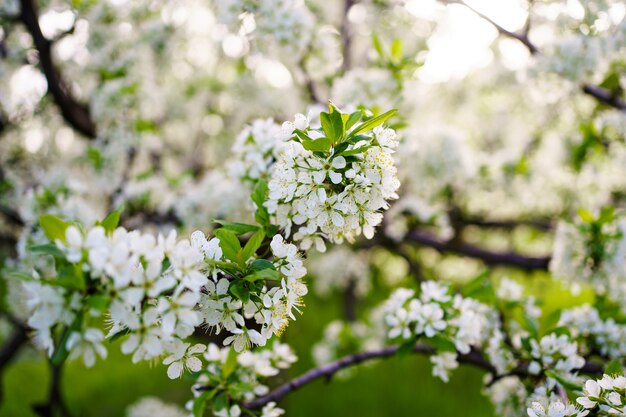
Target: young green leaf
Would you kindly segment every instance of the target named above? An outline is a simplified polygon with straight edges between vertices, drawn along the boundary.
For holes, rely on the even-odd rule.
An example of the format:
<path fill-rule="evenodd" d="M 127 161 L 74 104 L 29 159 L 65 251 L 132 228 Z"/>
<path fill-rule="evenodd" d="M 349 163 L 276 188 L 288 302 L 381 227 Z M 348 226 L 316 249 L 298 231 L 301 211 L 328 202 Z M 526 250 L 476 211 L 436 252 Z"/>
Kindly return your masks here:
<path fill-rule="evenodd" d="M 217 392 L 217 388 L 209 391 L 205 391 L 193 400 L 193 407 L 192 409 L 194 417 L 202 417 L 204 414 L 207 402 L 213 398 Z"/>
<path fill-rule="evenodd" d="M 348 137 L 349 138 L 356 136 L 357 134 L 369 131 L 382 124 L 396 114 L 397 110 L 393 109 L 380 115 L 373 118 L 355 127 Z"/>
<path fill-rule="evenodd" d="M 226 361 L 222 368 L 222 375 L 224 379 L 227 379 L 237 367 L 237 352 L 231 347 L 228 353 Z"/>
<path fill-rule="evenodd" d="M 248 271 L 250 273 L 266 269 L 275 269 L 273 263 L 265 259 L 256 259 L 256 260 L 252 262 L 249 266 Z"/>
<path fill-rule="evenodd" d="M 64 259 L 65 255 L 56 245 L 49 243 L 48 244 L 38 245 L 33 246 L 29 247 L 29 251 L 36 253 L 42 253 L 50 255 L 57 259 Z"/>
<path fill-rule="evenodd" d="M 219 220 L 215 220 L 215 222 L 221 225 L 225 229 L 233 232 L 238 235 L 239 235 L 259 230 L 259 226 L 243 223 L 231 222 Z"/>
<path fill-rule="evenodd" d="M 269 269 L 264 269 L 256 271 L 244 277 L 245 281 L 254 282 L 261 280 L 279 281 L 280 277 L 279 272 L 274 269 Z"/>
<path fill-rule="evenodd" d="M 46 236 L 49 240 L 53 242 L 58 239 L 65 241 L 65 232 L 68 226 L 68 223 L 57 217 L 49 214 L 45 214 L 39 217 L 39 223 Z"/>
<path fill-rule="evenodd" d="M 246 243 L 242 251 L 241 255 L 241 259 L 244 263 L 252 256 L 253 256 L 260 247 L 263 242 L 265 238 L 265 234 L 264 230 L 259 230 L 254 233 Z"/>
<path fill-rule="evenodd" d="M 112 233 L 117 227 L 119 223 L 121 211 L 120 210 L 116 210 L 112 212 L 105 218 L 105 219 L 100 222 L 100 225 L 105 229 L 108 234 Z"/>
<path fill-rule="evenodd" d="M 361 110 L 358 110 L 350 114 L 346 122 L 345 127 L 346 131 L 348 130 L 358 122 L 361 118 L 363 114 Z"/>
<path fill-rule="evenodd" d="M 267 195 L 269 190 L 267 183 L 261 179 L 256 182 L 252 194 L 252 199 L 258 208 L 264 207 L 263 204 L 267 199 Z"/>
<path fill-rule="evenodd" d="M 220 242 L 220 246 L 223 252 L 225 257 L 231 261 L 238 262 L 237 255 L 241 249 L 241 245 L 235 233 L 234 232 L 221 228 L 214 231 L 214 235 L 218 238 Z"/>
<path fill-rule="evenodd" d="M 321 137 L 314 140 L 310 140 L 302 141 L 302 144 L 304 148 L 313 152 L 318 152 L 327 153 L 330 149 L 332 145 L 332 139 L 325 137 Z"/>
<path fill-rule="evenodd" d="M 250 296 L 250 292 L 245 286 L 244 281 L 237 281 L 232 283 L 229 288 L 229 292 L 235 297 L 245 303 L 249 302 Z"/>

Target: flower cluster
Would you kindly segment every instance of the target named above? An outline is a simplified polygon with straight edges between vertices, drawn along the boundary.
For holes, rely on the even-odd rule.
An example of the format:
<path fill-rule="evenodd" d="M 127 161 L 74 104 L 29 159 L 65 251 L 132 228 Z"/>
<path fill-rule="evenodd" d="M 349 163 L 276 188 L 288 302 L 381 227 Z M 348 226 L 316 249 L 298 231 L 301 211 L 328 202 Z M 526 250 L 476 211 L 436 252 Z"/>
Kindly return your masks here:
<path fill-rule="evenodd" d="M 358 123 L 364 116 L 362 110 L 349 114 L 343 114 L 330 103 L 330 113 L 320 113 L 321 129 L 312 129 L 305 115 L 297 115 L 294 122 L 288 122 L 283 125 L 283 133 L 290 139 L 276 162 L 269 184 L 269 197 L 265 205 L 277 224 L 297 241 L 301 241 L 301 247 L 305 250 L 315 243 L 320 250 L 324 248 L 322 237 L 334 243 L 340 243 L 345 239 L 352 243 L 361 232 L 368 238 L 373 237 L 374 229 L 382 220 L 382 211 L 388 208 L 388 200 L 397 198 L 396 192 L 399 186 L 392 154 L 398 143 L 395 131 L 380 125 L 395 113 L 389 112 Z"/>
<path fill-rule="evenodd" d="M 201 371 L 197 382 L 193 388 L 194 400 L 188 403 L 187 408 L 196 410 L 199 406 L 203 410 L 206 402 L 207 394 L 214 398 L 213 403 L 213 412 L 215 416 L 230 417 L 237 417 L 242 415 L 242 404 L 269 392 L 269 387 L 264 383 L 268 378 L 276 375 L 283 369 L 289 368 L 298 359 L 288 345 L 275 342 L 272 347 L 257 351 L 246 351 L 236 355 L 227 348 L 220 348 L 214 344 L 209 344 L 203 358 L 208 363 Z M 261 411 L 261 417 L 277 417 L 285 413 L 274 402 L 270 402 Z"/>
<path fill-rule="evenodd" d="M 503 345 L 503 336 L 500 329 L 500 320 L 496 310 L 471 298 L 464 297 L 458 294 L 452 296 L 448 287 L 432 280 L 421 283 L 421 294 L 416 299 L 414 290 L 399 289 L 394 292 L 384 306 L 385 315 L 384 319 L 388 327 L 388 338 L 397 339 L 403 342 L 410 341 L 420 338 L 456 355 L 457 351 L 463 354 L 469 353 L 472 348 L 484 348 L 490 360 L 497 368 L 498 372 L 503 373 L 513 365 L 512 357 Z M 433 373 L 447 381 L 447 370 L 456 368 L 452 356 L 447 355 L 432 359 L 435 366 Z"/>
<path fill-rule="evenodd" d="M 587 380 L 584 385 L 583 396 L 577 398 L 576 402 L 589 411 L 596 409 L 598 415 L 626 415 L 626 377 L 622 375 L 613 377 L 605 374 L 601 379 L 595 380 Z"/>
<path fill-rule="evenodd" d="M 601 354 L 606 356 L 611 359 L 621 358 L 626 356 L 626 324 L 617 322 L 612 317 L 605 320 L 602 320 L 597 309 L 587 304 L 581 306 L 565 310 L 561 314 L 558 325 L 570 329 L 571 334 L 581 345 L 585 347 L 585 351 L 597 350 Z"/>
<path fill-rule="evenodd" d="M 580 211 L 580 218 L 572 223 L 561 222 L 557 227 L 550 270 L 555 277 L 566 281 L 570 281 L 580 286 L 590 284 L 598 295 L 607 297 L 621 306 L 622 310 L 626 311 L 626 221 L 616 217 L 611 209 L 602 209 L 596 217 L 592 213 L 585 211 Z"/>
<path fill-rule="evenodd" d="M 256 119 L 238 135 L 232 149 L 233 155 L 233 159 L 230 163 L 230 170 L 232 175 L 237 178 L 255 181 L 259 179 L 268 179 L 275 161 L 283 149 L 285 141 L 282 133 L 281 126 L 272 119 Z"/>
<path fill-rule="evenodd" d="M 577 343 L 572 341 L 570 337 L 564 334 L 558 336 L 554 333 L 544 336 L 538 341 L 535 338 L 530 340 L 531 349 L 530 353 L 532 360 L 529 365 L 529 372 L 532 374 L 537 374 L 544 370 L 551 370 L 558 373 L 569 374 L 574 370 L 582 367 L 585 363 L 584 358 L 578 355 L 578 347 Z"/>
<path fill-rule="evenodd" d="M 24 302 L 29 314 L 28 325 L 35 330 L 35 340 L 53 356 L 53 360 L 82 356 L 86 365 L 94 365 L 96 355 L 106 358 L 106 348 L 101 344 L 106 335 L 96 327 L 100 317 L 109 316 L 109 338 L 123 337 L 121 348 L 124 353 L 132 355 L 133 362 L 163 357 L 171 378 L 179 377 L 185 368 L 197 373 L 201 365 L 196 356 L 204 352 L 204 346 L 183 342 L 200 326 L 205 326 L 218 332 L 225 330 L 230 334 L 223 342 L 239 352 L 253 344 L 264 345 L 269 338 L 282 332 L 301 304 L 301 299 L 308 291 L 302 279 L 306 272 L 295 246 L 285 242 L 281 235 L 274 235 L 269 246 L 272 261 L 257 257 L 256 252 L 264 244 L 265 231 L 248 225 L 255 231 L 242 248 L 236 234 L 225 227 L 215 231 L 215 237 L 209 239 L 200 231 L 193 232 L 190 239 L 176 240 L 176 232 L 155 236 L 116 227 L 119 212 L 115 212 L 101 223 L 87 230 L 80 225 L 69 224 L 53 216 L 42 216 L 41 226 L 52 243 L 32 247 L 33 251 L 46 253 L 53 257 L 56 265 L 52 272 L 34 269 L 30 274 L 15 273 L 23 282 Z M 64 327 L 63 336 L 55 342 L 53 335 L 57 327 Z M 255 330 L 245 320 L 256 322 Z"/>
<path fill-rule="evenodd" d="M 218 14 L 218 20 L 228 25 L 236 32 L 243 34 L 250 34 L 257 38 L 259 47 L 264 48 L 275 46 L 285 49 L 289 55 L 300 55 L 306 48 L 311 39 L 314 28 L 314 17 L 302 0 L 263 0 L 259 1 L 241 0 L 233 0 L 223 1 L 215 1 Z"/>

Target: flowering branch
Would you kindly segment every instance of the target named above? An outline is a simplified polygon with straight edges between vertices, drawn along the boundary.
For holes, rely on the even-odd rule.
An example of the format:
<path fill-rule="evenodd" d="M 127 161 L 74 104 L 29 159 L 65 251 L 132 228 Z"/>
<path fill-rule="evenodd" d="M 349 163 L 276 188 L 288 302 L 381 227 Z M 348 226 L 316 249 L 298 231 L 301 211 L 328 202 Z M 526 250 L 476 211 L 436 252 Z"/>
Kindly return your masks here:
<path fill-rule="evenodd" d="M 361 352 L 343 357 L 332 363 L 316 368 L 312 369 L 300 376 L 281 385 L 269 393 L 245 404 L 244 408 L 254 409 L 262 407 L 268 403 L 277 401 L 286 395 L 300 388 L 317 379 L 324 378 L 330 379 L 334 374 L 343 369 L 374 359 L 387 358 L 396 354 L 400 347 L 398 346 L 391 346 L 381 349 Z M 472 350 L 466 354 L 458 354 L 457 361 L 460 363 L 469 364 L 485 370 L 494 376 L 497 375 L 497 369 L 483 357 L 482 353 L 476 350 Z M 412 353 L 424 354 L 429 356 L 435 354 L 436 350 L 431 346 L 422 344 L 418 344 L 413 348 Z M 602 373 L 602 367 L 594 363 L 586 364 L 580 371 L 584 373 L 597 374 Z M 527 366 L 521 365 L 510 373 L 512 375 L 528 375 Z"/>
<path fill-rule="evenodd" d="M 64 119 L 75 129 L 90 138 L 95 138 L 96 134 L 96 128 L 95 124 L 91 118 L 89 110 L 87 106 L 79 102 L 73 96 L 69 87 L 64 81 L 61 75 L 52 60 L 52 47 L 53 43 L 43 35 L 38 19 L 37 7 L 34 0 L 21 0 L 21 8 L 20 19 L 26 27 L 32 38 L 36 48 L 39 53 L 39 60 L 48 85 L 48 90 L 55 100 L 59 108 Z"/>
<path fill-rule="evenodd" d="M 530 40 L 526 29 L 521 33 L 510 31 L 504 28 L 487 16 L 477 10 L 462 0 L 439 0 L 445 4 L 459 4 L 464 6 L 489 23 L 502 35 L 521 42 L 529 51 L 533 55 L 538 55 L 542 53 L 537 46 Z M 593 97 L 597 100 L 609 106 L 622 111 L 626 111 L 626 102 L 616 95 L 605 89 L 588 83 L 581 84 L 581 89 L 584 93 Z"/>

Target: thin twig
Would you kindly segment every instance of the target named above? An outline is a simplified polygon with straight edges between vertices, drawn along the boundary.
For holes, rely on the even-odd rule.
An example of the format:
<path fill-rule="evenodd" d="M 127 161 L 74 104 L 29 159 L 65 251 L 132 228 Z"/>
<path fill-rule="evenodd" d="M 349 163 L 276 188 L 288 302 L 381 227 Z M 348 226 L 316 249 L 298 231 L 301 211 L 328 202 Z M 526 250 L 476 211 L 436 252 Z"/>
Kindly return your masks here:
<path fill-rule="evenodd" d="M 90 138 L 96 138 L 96 127 L 90 115 L 89 109 L 86 105 L 79 103 L 72 94 L 70 89 L 63 79 L 53 61 L 52 56 L 52 42 L 43 35 L 41 28 L 39 24 L 37 7 L 34 0 L 20 0 L 21 8 L 20 19 L 27 29 L 31 36 L 35 46 L 39 54 L 39 61 L 43 72 L 46 78 L 49 92 L 53 97 L 59 108 L 64 119 L 75 129 Z"/>

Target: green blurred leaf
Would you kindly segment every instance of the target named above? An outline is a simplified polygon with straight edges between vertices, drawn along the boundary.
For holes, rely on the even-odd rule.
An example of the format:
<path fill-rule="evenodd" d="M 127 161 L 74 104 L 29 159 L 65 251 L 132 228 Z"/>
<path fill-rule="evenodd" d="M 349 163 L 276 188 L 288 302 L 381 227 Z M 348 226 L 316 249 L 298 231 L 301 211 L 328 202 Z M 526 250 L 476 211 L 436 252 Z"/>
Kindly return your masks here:
<path fill-rule="evenodd" d="M 57 259 L 65 259 L 65 254 L 55 245 L 50 243 L 48 244 L 39 245 L 28 247 L 31 252 L 48 254 L 52 256 Z"/>
<path fill-rule="evenodd" d="M 231 346 L 228 353 L 227 358 L 222 368 L 222 375 L 225 380 L 234 372 L 237 367 L 237 352 Z"/>
<path fill-rule="evenodd" d="M 111 234 L 117 227 L 119 223 L 121 214 L 120 210 L 116 210 L 112 212 L 105 218 L 105 219 L 100 222 L 100 224 L 105 230 L 108 234 Z"/>
<path fill-rule="evenodd" d="M 45 214 L 39 217 L 39 223 L 47 238 L 52 242 L 58 239 L 65 242 L 65 232 L 69 224 L 56 216 Z"/>

